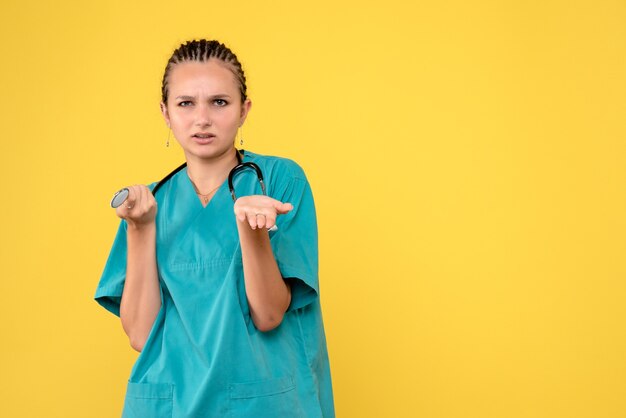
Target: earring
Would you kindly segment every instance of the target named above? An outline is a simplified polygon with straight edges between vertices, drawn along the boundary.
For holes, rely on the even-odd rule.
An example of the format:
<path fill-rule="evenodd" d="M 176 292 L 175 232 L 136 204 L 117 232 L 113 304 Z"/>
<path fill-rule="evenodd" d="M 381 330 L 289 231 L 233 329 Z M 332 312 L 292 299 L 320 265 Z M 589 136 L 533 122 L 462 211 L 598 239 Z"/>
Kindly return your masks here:
<path fill-rule="evenodd" d="M 240 140 L 240 146 L 243 146 L 244 141 L 243 136 L 243 128 L 244 127 L 240 126 L 240 136 L 239 134 Z"/>
<path fill-rule="evenodd" d="M 169 147 L 169 142 L 171 131 L 171 127 L 170 130 L 169 129 L 166 145 L 166 147 Z"/>

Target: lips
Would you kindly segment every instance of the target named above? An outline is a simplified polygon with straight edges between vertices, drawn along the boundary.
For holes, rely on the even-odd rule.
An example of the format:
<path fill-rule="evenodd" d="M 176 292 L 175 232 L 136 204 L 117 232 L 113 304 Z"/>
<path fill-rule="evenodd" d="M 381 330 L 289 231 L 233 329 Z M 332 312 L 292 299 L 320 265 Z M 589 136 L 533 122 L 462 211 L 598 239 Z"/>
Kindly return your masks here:
<path fill-rule="evenodd" d="M 201 139 L 207 139 L 215 136 L 214 134 L 206 132 L 198 132 L 200 133 L 196 133 L 192 136 Z"/>
<path fill-rule="evenodd" d="M 201 132 L 193 135 L 192 138 L 194 142 L 200 145 L 204 145 L 211 144 L 214 140 L 216 136 L 214 134 Z"/>

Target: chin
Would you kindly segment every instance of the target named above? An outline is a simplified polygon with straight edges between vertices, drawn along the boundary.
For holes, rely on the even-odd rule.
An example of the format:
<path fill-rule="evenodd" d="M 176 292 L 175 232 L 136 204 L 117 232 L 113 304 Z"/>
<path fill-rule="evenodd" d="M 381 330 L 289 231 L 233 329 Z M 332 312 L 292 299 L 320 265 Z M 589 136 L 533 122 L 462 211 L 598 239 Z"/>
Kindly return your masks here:
<path fill-rule="evenodd" d="M 234 147 L 226 149 L 207 149 L 193 150 L 185 154 L 192 156 L 196 158 L 205 159 L 212 159 L 220 157 L 234 149 Z"/>

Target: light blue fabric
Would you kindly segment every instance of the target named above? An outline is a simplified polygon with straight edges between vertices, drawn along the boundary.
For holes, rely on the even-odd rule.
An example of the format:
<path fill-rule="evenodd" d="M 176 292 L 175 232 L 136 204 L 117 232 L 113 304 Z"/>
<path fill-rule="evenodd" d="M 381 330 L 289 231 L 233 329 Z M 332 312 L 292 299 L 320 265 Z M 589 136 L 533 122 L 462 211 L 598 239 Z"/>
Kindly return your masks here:
<path fill-rule="evenodd" d="M 226 181 L 217 191 L 208 205 L 203 207 L 195 192 L 185 169 L 173 176 L 157 193 L 157 261 L 163 304 L 143 349 L 132 370 L 128 384 L 122 418 L 184 418 L 335 417 L 327 349 L 319 300 L 317 230 L 315 209 L 311 189 L 303 171 L 295 162 L 284 158 L 264 156 L 246 151 L 243 160 L 256 162 L 264 173 L 268 196 L 295 205 L 292 211 L 277 218 L 278 231 L 270 232 L 270 240 L 281 274 L 292 283 L 292 302 L 280 326 L 269 332 L 258 332 L 251 319 L 245 291 L 240 247 L 232 200 Z M 124 285 L 126 265 L 126 221 L 121 222 L 94 297 L 103 307 L 117 315 Z M 236 196 L 262 194 L 254 171 L 244 171 L 235 177 Z"/>

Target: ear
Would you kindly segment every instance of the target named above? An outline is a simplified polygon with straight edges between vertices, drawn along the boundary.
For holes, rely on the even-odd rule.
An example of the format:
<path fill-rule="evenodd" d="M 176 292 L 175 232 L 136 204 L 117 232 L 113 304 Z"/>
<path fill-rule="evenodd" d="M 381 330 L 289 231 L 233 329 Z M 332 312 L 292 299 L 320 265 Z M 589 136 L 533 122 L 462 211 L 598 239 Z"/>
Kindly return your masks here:
<path fill-rule="evenodd" d="M 242 126 L 245 121 L 252 104 L 250 100 L 251 99 L 246 99 L 242 105 L 241 107 L 240 122 L 240 126 Z"/>
<path fill-rule="evenodd" d="M 170 119 L 167 107 L 162 100 L 160 103 L 160 109 L 166 123 L 168 127 L 171 127 L 170 123 Z"/>

